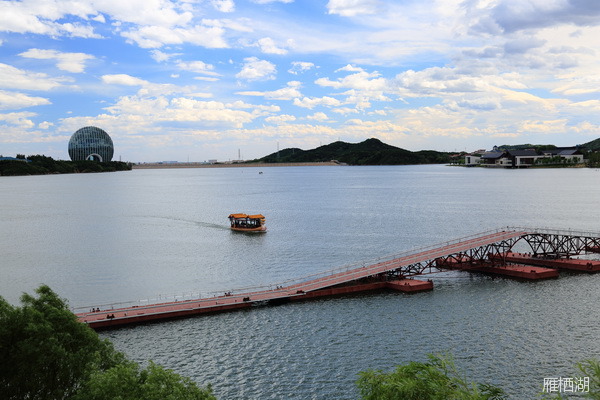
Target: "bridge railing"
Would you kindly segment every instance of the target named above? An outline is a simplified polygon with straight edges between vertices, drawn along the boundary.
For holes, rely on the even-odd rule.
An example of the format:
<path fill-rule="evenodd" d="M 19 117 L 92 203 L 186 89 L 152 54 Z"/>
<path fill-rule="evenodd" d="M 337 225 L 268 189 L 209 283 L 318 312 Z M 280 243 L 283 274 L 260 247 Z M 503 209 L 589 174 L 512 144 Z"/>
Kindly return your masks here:
<path fill-rule="evenodd" d="M 440 248 L 460 244 L 484 236 L 507 231 L 520 231 L 521 228 L 502 227 L 446 241 L 430 245 L 418 247 L 399 253 L 390 254 L 375 258 L 353 263 L 312 274 L 286 280 L 276 284 L 283 286 L 289 286 L 300 283 L 345 272 L 363 267 L 386 262 L 401 258 L 405 258 Z"/>
<path fill-rule="evenodd" d="M 533 234 L 548 234 L 568 236 L 576 236 L 583 237 L 600 238 L 600 232 L 596 231 L 589 231 L 568 229 L 547 228 L 549 227 L 542 228 L 520 227 L 511 227 L 508 229 L 527 232 Z"/>
<path fill-rule="evenodd" d="M 430 245 L 415 248 L 399 253 L 391 254 L 376 258 L 348 264 L 316 273 L 305 275 L 274 283 L 226 290 L 221 290 L 190 292 L 180 294 L 156 295 L 154 297 L 135 301 L 128 301 L 90 306 L 85 306 L 73 308 L 73 312 L 86 312 L 97 307 L 105 310 L 135 306 L 141 307 L 155 304 L 180 301 L 184 302 L 198 299 L 222 296 L 226 293 L 233 296 L 255 292 L 270 291 L 292 286 L 346 272 L 359 268 L 392 261 L 401 258 L 405 258 L 444 247 L 461 244 L 474 239 L 502 232 L 524 232 L 532 234 L 550 234 L 589 237 L 600 237 L 599 232 L 546 228 L 514 227 L 508 226 L 490 230 Z"/>

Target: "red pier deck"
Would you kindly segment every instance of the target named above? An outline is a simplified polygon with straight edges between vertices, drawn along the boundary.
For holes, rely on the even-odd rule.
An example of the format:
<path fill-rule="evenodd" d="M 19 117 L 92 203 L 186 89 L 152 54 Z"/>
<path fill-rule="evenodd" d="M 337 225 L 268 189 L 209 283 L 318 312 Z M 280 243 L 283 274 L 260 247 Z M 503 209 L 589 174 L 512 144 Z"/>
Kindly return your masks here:
<path fill-rule="evenodd" d="M 354 284 L 305 292 L 288 287 L 272 290 L 234 295 L 226 295 L 210 298 L 156 304 L 140 307 L 128 307 L 77 314 L 80 321 L 86 323 L 94 329 L 110 328 L 153 321 L 187 317 L 202 314 L 220 313 L 249 308 L 257 304 L 272 302 L 304 301 L 319 298 L 377 290 L 390 289 L 407 293 L 414 293 L 433 289 L 433 282 L 413 279 L 404 279 L 392 281 L 376 282 L 364 284 Z"/>
<path fill-rule="evenodd" d="M 273 289 L 207 298 L 134 307 L 115 308 L 76 314 L 80 321 L 95 329 L 106 328 L 159 320 L 184 317 L 201 314 L 231 311 L 250 307 L 256 304 L 306 300 L 321 297 L 386 288 L 410 293 L 433 289 L 433 283 L 408 279 L 364 283 L 363 279 L 377 276 L 403 267 L 435 260 L 437 258 L 465 251 L 475 247 L 483 246 L 501 241 L 519 237 L 526 232 L 514 230 L 502 230 L 468 237 L 438 245 L 410 251 L 395 257 L 366 266 L 347 267 L 300 279 L 299 283 L 283 286 Z"/>
<path fill-rule="evenodd" d="M 482 273 L 491 275 L 504 276 L 520 279 L 531 280 L 538 280 L 556 278 L 560 275 L 556 269 L 524 265 L 508 265 L 504 266 L 494 265 L 489 262 L 470 262 L 466 258 L 461 260 L 448 260 L 439 263 L 439 266 L 445 269 L 457 270 Z"/>
<path fill-rule="evenodd" d="M 560 269 L 564 269 L 568 270 L 593 273 L 600 272 L 600 261 L 580 259 L 568 258 L 551 259 L 534 257 L 528 254 L 518 253 L 506 253 L 504 256 L 506 261 L 510 262 L 514 262 L 532 265 L 542 266 Z M 492 258 L 499 258 L 498 255 Z"/>

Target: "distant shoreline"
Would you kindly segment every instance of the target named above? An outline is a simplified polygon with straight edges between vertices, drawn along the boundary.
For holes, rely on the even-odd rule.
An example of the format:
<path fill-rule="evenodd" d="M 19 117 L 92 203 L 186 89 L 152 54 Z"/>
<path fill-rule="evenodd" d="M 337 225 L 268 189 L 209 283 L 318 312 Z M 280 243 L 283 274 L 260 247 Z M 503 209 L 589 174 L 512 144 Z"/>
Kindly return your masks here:
<path fill-rule="evenodd" d="M 221 164 L 185 163 L 154 163 L 134 164 L 132 169 L 163 169 L 186 168 L 228 168 L 251 167 L 255 168 L 258 167 L 279 167 L 302 166 L 338 166 L 341 164 L 334 162 L 317 162 L 295 163 L 233 163 Z"/>

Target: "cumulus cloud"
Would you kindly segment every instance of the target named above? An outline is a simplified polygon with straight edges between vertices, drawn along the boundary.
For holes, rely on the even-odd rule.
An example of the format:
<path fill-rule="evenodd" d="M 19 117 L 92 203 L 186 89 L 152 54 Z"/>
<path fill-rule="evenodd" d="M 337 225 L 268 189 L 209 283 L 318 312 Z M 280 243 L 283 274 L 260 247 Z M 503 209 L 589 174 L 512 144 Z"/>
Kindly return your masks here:
<path fill-rule="evenodd" d="M 237 75 L 236 73 L 236 78 L 250 81 L 263 80 L 268 80 L 275 79 L 276 69 L 275 64 L 265 60 L 261 60 L 255 57 L 244 58 L 244 64 L 242 69 Z"/>
<path fill-rule="evenodd" d="M 598 26 L 600 22 L 600 3 L 595 1 L 577 0 L 566 1 L 562 0 L 532 0 L 528 1 L 510 0 L 500 0 L 493 2 L 491 7 L 486 7 L 490 2 L 482 0 L 476 0 L 465 4 L 467 11 L 473 18 L 471 25 L 473 31 L 494 34 L 501 32 L 508 33 L 529 29 L 536 29 L 564 24 L 580 26 Z"/>
<path fill-rule="evenodd" d="M 373 14 L 377 12 L 380 6 L 380 2 L 377 0 L 329 0 L 326 6 L 329 14 L 336 14 L 347 17 L 351 17 L 366 14 Z"/>
<path fill-rule="evenodd" d="M 0 114 L 0 121 L 23 129 L 29 129 L 34 127 L 35 125 L 31 119 L 37 115 L 35 113 L 27 112 L 18 112 L 16 113 L 12 113 Z"/>
<path fill-rule="evenodd" d="M 305 62 L 296 61 L 292 62 L 292 67 L 287 71 L 290 73 L 296 75 L 303 72 L 307 71 L 315 67 L 314 63 L 309 62 Z"/>
<path fill-rule="evenodd" d="M 283 88 L 273 91 L 259 92 L 261 91 L 247 91 L 237 92 L 237 94 L 249 96 L 262 96 L 267 99 L 276 100 L 291 100 L 302 96 L 299 90 L 301 86 L 301 82 L 296 81 L 288 82 L 287 87 Z"/>
<path fill-rule="evenodd" d="M 295 1 L 293 0 L 250 0 L 254 3 L 259 4 L 266 4 L 278 2 L 285 3 L 291 3 Z"/>
<path fill-rule="evenodd" d="M 0 91 L 0 109 L 4 110 L 15 109 L 27 108 L 35 106 L 44 105 L 48 105 L 52 103 L 48 99 L 40 97 L 34 97 L 23 93 L 1 90 Z"/>
<path fill-rule="evenodd" d="M 221 76 L 214 71 L 214 66 L 206 63 L 202 61 L 188 61 L 190 62 L 178 61 L 177 65 L 180 69 L 193 72 L 211 76 Z"/>
<path fill-rule="evenodd" d="M 135 121 L 138 128 L 142 122 L 146 126 L 159 126 L 166 121 L 183 126 L 193 123 L 196 128 L 215 128 L 224 127 L 241 128 L 246 124 L 251 122 L 259 116 L 264 116 L 266 111 L 258 107 L 236 102 L 229 104 L 217 101 L 206 101 L 185 97 L 145 96 L 138 95 L 121 97 L 114 105 L 105 108 L 109 113 L 125 121 Z"/>
<path fill-rule="evenodd" d="M 101 36 L 95 33 L 91 26 L 79 23 L 70 22 L 64 23 L 55 22 L 68 14 L 86 17 L 86 11 L 83 10 L 79 13 L 75 10 L 68 11 L 69 6 L 65 3 L 57 2 L 49 3 L 40 1 L 27 2 L 7 1 L 0 2 L 0 31 L 19 33 L 30 33 L 55 36 L 67 36 L 87 38 L 100 38 Z M 92 8 L 83 6 L 87 11 L 92 12 Z"/>
<path fill-rule="evenodd" d="M 122 33 L 122 35 L 132 42 L 136 43 L 143 48 L 160 48 L 166 45 L 176 45 L 188 43 L 208 48 L 225 48 L 229 47 L 224 37 L 225 30 L 221 27 L 217 26 L 207 26 L 199 24 L 190 27 L 180 28 L 174 28 L 155 25 L 141 26 Z"/>
<path fill-rule="evenodd" d="M 181 53 L 171 53 L 173 54 L 163 52 L 155 49 L 150 52 L 151 56 L 155 61 L 160 62 L 168 61 L 170 59 L 177 56 L 181 55 Z"/>
<path fill-rule="evenodd" d="M 327 78 L 320 78 L 315 81 L 317 85 L 336 88 L 347 88 L 370 91 L 382 91 L 386 89 L 386 79 L 380 77 L 380 74 L 376 72 L 370 73 L 360 70 L 362 71 L 355 74 L 351 74 L 333 81 Z"/>
<path fill-rule="evenodd" d="M 211 3 L 215 9 L 221 12 L 228 13 L 235 11 L 235 3 L 231 0 L 211 0 Z"/>
<path fill-rule="evenodd" d="M 311 109 L 318 106 L 335 107 L 340 106 L 342 103 L 338 100 L 334 98 L 326 96 L 319 98 L 311 98 L 307 97 L 299 98 L 294 99 L 293 104 L 300 107 Z"/>
<path fill-rule="evenodd" d="M 125 74 L 114 74 L 110 75 L 103 75 L 101 78 L 104 84 L 112 84 L 128 86 L 143 86 L 149 83 L 144 80 Z"/>
<path fill-rule="evenodd" d="M 275 44 L 274 40 L 269 37 L 267 37 L 259 39 L 257 43 L 263 53 L 270 54 L 275 54 L 282 55 L 287 54 L 288 51 L 284 49 L 279 47 Z"/>
<path fill-rule="evenodd" d="M 313 114 L 308 116 L 307 115 L 307 119 L 322 122 L 326 121 L 330 118 L 324 113 L 322 112 L 317 112 Z"/>
<path fill-rule="evenodd" d="M 68 79 L 64 78 L 49 77 L 47 74 L 22 70 L 9 65 L 0 63 L 0 88 L 25 90 L 48 91 L 61 86 Z"/>
<path fill-rule="evenodd" d="M 81 53 L 64 53 L 54 50 L 46 50 L 33 48 L 19 54 L 21 57 L 33 59 L 50 60 L 55 60 L 57 68 L 68 72 L 77 73 L 83 73 L 85 69 L 85 62 L 96 58 L 92 55 Z"/>
<path fill-rule="evenodd" d="M 337 72 L 345 71 L 348 72 L 364 72 L 363 68 L 357 67 L 350 64 L 347 64 L 347 65 L 343 67 L 336 70 L 334 71 Z"/>
<path fill-rule="evenodd" d="M 115 21 L 144 25 L 168 27 L 186 25 L 194 16 L 188 11 L 178 12 L 176 3 L 160 1 L 132 0 L 116 2 L 50 2 L 42 0 L 31 0 L 26 2 L 0 1 L 0 30 L 19 33 L 31 33 L 58 36 L 68 36 L 90 38 L 100 38 L 101 36 L 95 33 L 90 25 L 77 22 L 58 22 L 70 16 L 76 16 L 84 21 L 91 20 L 103 23 L 104 17 L 100 14 L 105 14 Z"/>
<path fill-rule="evenodd" d="M 294 115 L 284 114 L 280 114 L 282 115 L 268 117 L 264 119 L 267 122 L 278 124 L 284 123 L 291 122 L 296 120 L 296 117 Z"/>

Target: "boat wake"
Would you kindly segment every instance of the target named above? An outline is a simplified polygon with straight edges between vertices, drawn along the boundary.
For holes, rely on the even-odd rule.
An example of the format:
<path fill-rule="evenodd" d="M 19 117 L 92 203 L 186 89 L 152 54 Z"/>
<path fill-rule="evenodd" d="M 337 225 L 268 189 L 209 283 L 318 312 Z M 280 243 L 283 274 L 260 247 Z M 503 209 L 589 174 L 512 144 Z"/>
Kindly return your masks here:
<path fill-rule="evenodd" d="M 192 224 L 200 227 L 207 228 L 223 230 L 229 230 L 229 226 L 220 224 L 194 220 L 190 220 L 182 218 L 163 216 L 139 216 L 145 218 L 172 221 L 180 223 Z"/>

